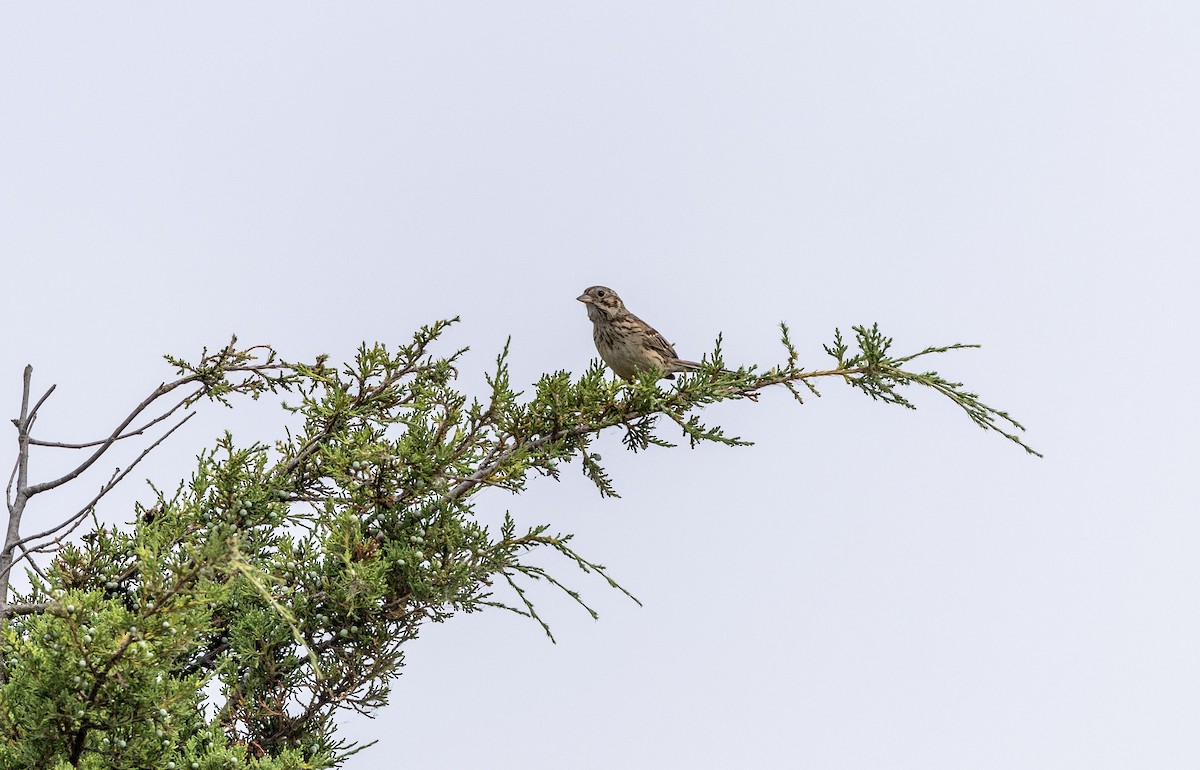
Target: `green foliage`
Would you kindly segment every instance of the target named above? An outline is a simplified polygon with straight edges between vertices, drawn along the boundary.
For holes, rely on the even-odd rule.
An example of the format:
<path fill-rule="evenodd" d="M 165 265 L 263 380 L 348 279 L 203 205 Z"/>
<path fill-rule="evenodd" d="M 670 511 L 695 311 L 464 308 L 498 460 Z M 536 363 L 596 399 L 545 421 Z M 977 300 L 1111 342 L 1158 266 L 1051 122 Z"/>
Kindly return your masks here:
<path fill-rule="evenodd" d="M 235 745 L 203 716 L 203 673 L 184 674 L 178 662 L 189 657 L 197 637 L 203 637 L 210 614 L 192 600 L 136 610 L 99 592 L 73 590 L 60 593 L 47 612 L 15 619 L 5 627 L 3 642 L 7 676 L 0 713 L 0 768 L 78 767 L 85 768 L 201 768 L 212 770 L 239 767 L 279 770 L 329 766 L 330 756 L 313 743 L 317 751 L 306 756 L 304 750 L 282 750 L 272 757 L 248 758 L 247 744 Z"/>
<path fill-rule="evenodd" d="M 1024 443 L 1018 434 L 1009 430 L 1024 432 L 1025 428 L 1006 412 L 995 409 L 981 402 L 977 394 L 962 390 L 963 384 L 950 381 L 933 371 L 918 373 L 906 371 L 903 367 L 917 358 L 961 349 L 976 348 L 980 345 L 958 343 L 939 347 L 928 347 L 917 353 L 899 357 L 887 355 L 893 340 L 880 333 L 876 324 L 869 328 L 861 326 L 852 327 L 855 334 L 858 351 L 851 356 L 839 330 L 835 330 L 835 340 L 833 346 L 825 346 L 825 351 L 837 361 L 839 369 L 845 370 L 847 382 L 876 400 L 896 404 L 911 409 L 917 408 L 896 388 L 913 384 L 925 386 L 946 397 L 961 408 L 976 425 L 986 430 L 993 431 L 1022 447 L 1027 453 L 1040 457 L 1040 453 Z"/>
<path fill-rule="evenodd" d="M 423 328 L 399 350 L 364 344 L 347 366 L 281 363 L 266 347 L 205 357 L 200 366 L 169 358 L 183 375 L 199 378 L 203 395 L 228 405 L 232 396 L 284 391 L 287 430 L 275 444 L 239 446 L 228 433 L 200 455 L 192 478 L 139 509 L 130 527 L 94 527 L 78 543 L 60 545 L 47 569 L 28 572 L 33 588 L 13 600 L 27 609 L 10 615 L 3 626 L 0 698 L 0 768 L 327 768 L 341 766 L 357 748 L 338 738 L 334 718 L 341 709 L 368 712 L 384 704 L 404 664 L 403 647 L 425 624 L 496 606 L 530 617 L 549 635 L 550 627 L 535 609 L 531 587 L 541 583 L 562 591 L 595 616 L 578 593 L 531 556 L 543 550 L 625 592 L 602 567 L 572 550 L 570 534 L 552 534 L 545 524 L 520 531 L 509 514 L 493 529 L 476 516 L 476 495 L 490 486 L 520 493 L 534 474 L 555 477 L 574 458 L 603 496 L 617 493 L 591 443 L 599 432 L 615 427 L 630 451 L 673 445 L 658 430 L 663 417 L 693 446 L 706 442 L 736 446 L 749 443 L 702 422 L 695 411 L 719 400 L 754 399 L 767 386 L 783 383 L 798 398 L 815 377 L 838 376 L 875 399 L 912 408 L 898 387 L 923 384 L 948 397 L 978 424 L 1029 448 L 996 425 L 1021 426 L 935 373 L 911 373 L 902 367 L 919 357 L 966 347 L 954 344 L 895 359 L 876 328 L 855 327 L 857 351 L 852 354 L 839 333 L 827 351 L 839 362 L 834 371 L 803 370 L 784 326 L 785 363 L 760 374 L 752 367 L 726 372 L 719 341 L 701 370 L 664 389 L 652 372 L 629 384 L 611 380 L 597 363 L 577 378 L 560 371 L 541 377 L 526 400 L 511 387 L 505 346 L 488 378 L 487 398 L 472 400 L 454 387 L 461 350 L 440 358 L 428 351 L 452 320 Z M 268 375 L 253 369 L 254 354 L 267 357 Z M 251 372 L 240 382 L 229 373 Z"/>

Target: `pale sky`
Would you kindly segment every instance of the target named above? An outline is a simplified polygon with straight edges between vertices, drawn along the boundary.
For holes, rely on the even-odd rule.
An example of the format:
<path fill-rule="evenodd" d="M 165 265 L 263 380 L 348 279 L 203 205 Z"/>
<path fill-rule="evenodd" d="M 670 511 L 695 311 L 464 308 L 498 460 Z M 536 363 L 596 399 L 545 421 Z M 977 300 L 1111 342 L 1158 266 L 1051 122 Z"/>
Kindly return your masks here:
<path fill-rule="evenodd" d="M 579 291 L 605 283 L 693 359 L 723 331 L 728 361 L 769 365 L 782 359 L 775 324 L 788 320 L 807 367 L 822 367 L 833 328 L 878 321 L 901 352 L 958 340 L 985 345 L 929 364 L 1025 422 L 1043 461 L 975 428 L 947 402 L 916 392 L 917 413 L 881 406 L 832 381 L 802 407 L 781 392 L 705 412 L 756 446 L 623 452 L 615 436 L 599 445 L 623 498 L 603 501 L 572 466 L 561 483 L 537 479 L 526 496 L 480 495 L 481 520 L 548 521 L 645 602 L 640 608 L 586 576 L 560 571 L 602 614 L 598 622 L 546 590 L 534 595 L 559 638 L 552 646 L 535 625 L 509 614 L 463 616 L 425 631 L 378 719 L 347 718 L 349 736 L 380 740 L 349 767 L 646 768 L 1195 768 L 1200 761 L 1200 522 L 1196 502 L 1197 360 L 1190 347 L 1200 319 L 1200 5 L 1192 3 L 692 2 L 5 4 L 0 17 L 0 253 L 4 257 L 0 405 L 16 416 L 22 365 L 59 387 L 39 423 L 62 440 L 90 440 L 170 373 L 160 354 L 192 355 L 229 337 L 273 344 L 286 358 L 349 357 L 361 340 L 399 342 L 436 317 L 463 316 L 443 350 L 471 344 L 461 385 L 472 392 L 509 334 L 515 383 L 561 368 L 579 373 L 595 355 Z M 226 426 L 246 440 L 278 435 L 273 411 L 258 405 L 232 413 L 210 408 L 142 473 L 168 487 L 189 471 L 189 458 Z M 107 468 L 72 492 L 90 497 Z"/>

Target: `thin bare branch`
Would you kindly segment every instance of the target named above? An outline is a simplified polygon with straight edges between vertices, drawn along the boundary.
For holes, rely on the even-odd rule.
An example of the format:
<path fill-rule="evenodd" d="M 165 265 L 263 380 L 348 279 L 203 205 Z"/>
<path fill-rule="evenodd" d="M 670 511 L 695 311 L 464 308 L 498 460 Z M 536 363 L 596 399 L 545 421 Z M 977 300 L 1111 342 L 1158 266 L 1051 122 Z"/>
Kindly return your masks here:
<path fill-rule="evenodd" d="M 101 442 L 98 449 L 74 469 L 56 479 L 27 487 L 27 496 L 32 496 L 55 488 L 76 478 L 89 468 L 113 445 L 136 418 L 155 401 L 173 390 L 196 380 L 194 375 L 158 387 L 131 412 L 117 427 L 110 436 Z"/>
<path fill-rule="evenodd" d="M 192 369 L 190 373 L 174 381 L 160 384 L 121 421 L 107 438 L 86 445 L 97 447 L 91 455 L 72 470 L 57 479 L 26 487 L 19 480 L 18 487 L 25 490 L 28 497 L 56 488 L 78 477 L 102 457 L 113 444 L 125 436 L 130 426 L 159 399 L 171 392 L 194 383 L 200 386 L 185 397 L 181 402 L 185 405 L 192 403 L 207 393 L 212 395 L 214 387 L 214 379 L 218 380 L 229 374 L 245 374 L 256 377 L 270 379 L 263 373 L 284 368 L 283 364 L 276 363 L 270 355 L 264 363 L 233 363 L 248 360 L 259 350 L 272 350 L 267 346 L 255 346 L 246 351 L 240 352 L 235 349 L 236 335 L 220 352 L 210 357 L 205 349 L 200 367 Z M 178 409 L 178 405 L 148 422 L 141 430 L 167 418 Z M 22 419 L 27 435 L 29 425 L 23 410 Z M 182 367 L 188 366 L 175 359 L 169 359 Z"/>
<path fill-rule="evenodd" d="M 20 546 L 23 556 L 23 558 L 27 560 L 29 568 L 44 581 L 49 582 L 49 578 L 36 563 L 32 557 L 33 549 L 27 549 L 23 546 Z"/>
<path fill-rule="evenodd" d="M 18 469 L 20 466 L 20 458 L 14 463 L 8 482 L 6 489 L 6 501 L 7 507 L 11 514 L 14 504 L 14 500 L 12 495 L 13 485 L 17 475 Z"/>
<path fill-rule="evenodd" d="M 145 423 L 141 426 L 115 437 L 114 442 L 144 434 L 146 430 L 167 419 L 188 403 L 190 397 L 185 397 L 169 410 Z M 109 438 L 83 443 L 76 443 L 45 441 L 30 437 L 30 445 L 54 448 L 77 449 L 83 449 L 101 445 L 109 441 Z"/>
<path fill-rule="evenodd" d="M 36 417 L 38 411 L 42 405 L 55 390 L 57 386 L 53 383 L 48 390 L 42 395 L 30 411 L 29 414 L 29 419 L 31 420 Z"/>
<path fill-rule="evenodd" d="M 118 469 L 106 484 L 102 486 L 98 494 L 80 510 L 56 526 L 38 533 L 21 538 L 8 547 L 22 546 L 28 543 L 53 535 L 63 529 L 83 519 L 105 495 L 121 482 L 145 457 L 162 443 L 172 434 L 195 415 L 195 412 L 190 412 L 155 441 L 147 447 L 122 471 Z M 6 574 L 13 564 L 9 564 L 0 571 L 0 576 Z"/>

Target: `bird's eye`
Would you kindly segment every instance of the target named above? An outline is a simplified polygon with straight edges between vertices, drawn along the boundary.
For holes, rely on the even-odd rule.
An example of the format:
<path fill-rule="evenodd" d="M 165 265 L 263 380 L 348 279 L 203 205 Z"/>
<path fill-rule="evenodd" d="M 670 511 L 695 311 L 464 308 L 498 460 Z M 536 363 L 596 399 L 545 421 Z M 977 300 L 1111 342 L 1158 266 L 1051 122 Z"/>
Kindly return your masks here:
<path fill-rule="evenodd" d="M 606 292 L 602 290 L 598 290 L 600 291 L 597 291 L 597 295 L 600 299 L 606 296 Z"/>

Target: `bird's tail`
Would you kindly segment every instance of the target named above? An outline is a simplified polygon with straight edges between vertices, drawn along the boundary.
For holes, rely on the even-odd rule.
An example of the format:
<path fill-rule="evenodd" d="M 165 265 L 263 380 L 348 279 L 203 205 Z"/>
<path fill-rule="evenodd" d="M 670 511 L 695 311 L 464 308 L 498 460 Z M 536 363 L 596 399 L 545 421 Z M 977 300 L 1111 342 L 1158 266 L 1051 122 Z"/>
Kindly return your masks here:
<path fill-rule="evenodd" d="M 697 362 L 679 359 L 675 359 L 675 363 L 676 367 L 675 371 L 684 372 L 696 371 L 701 369 L 705 366 Z M 726 369 L 720 369 L 721 373 L 729 374 L 733 371 Z"/>

